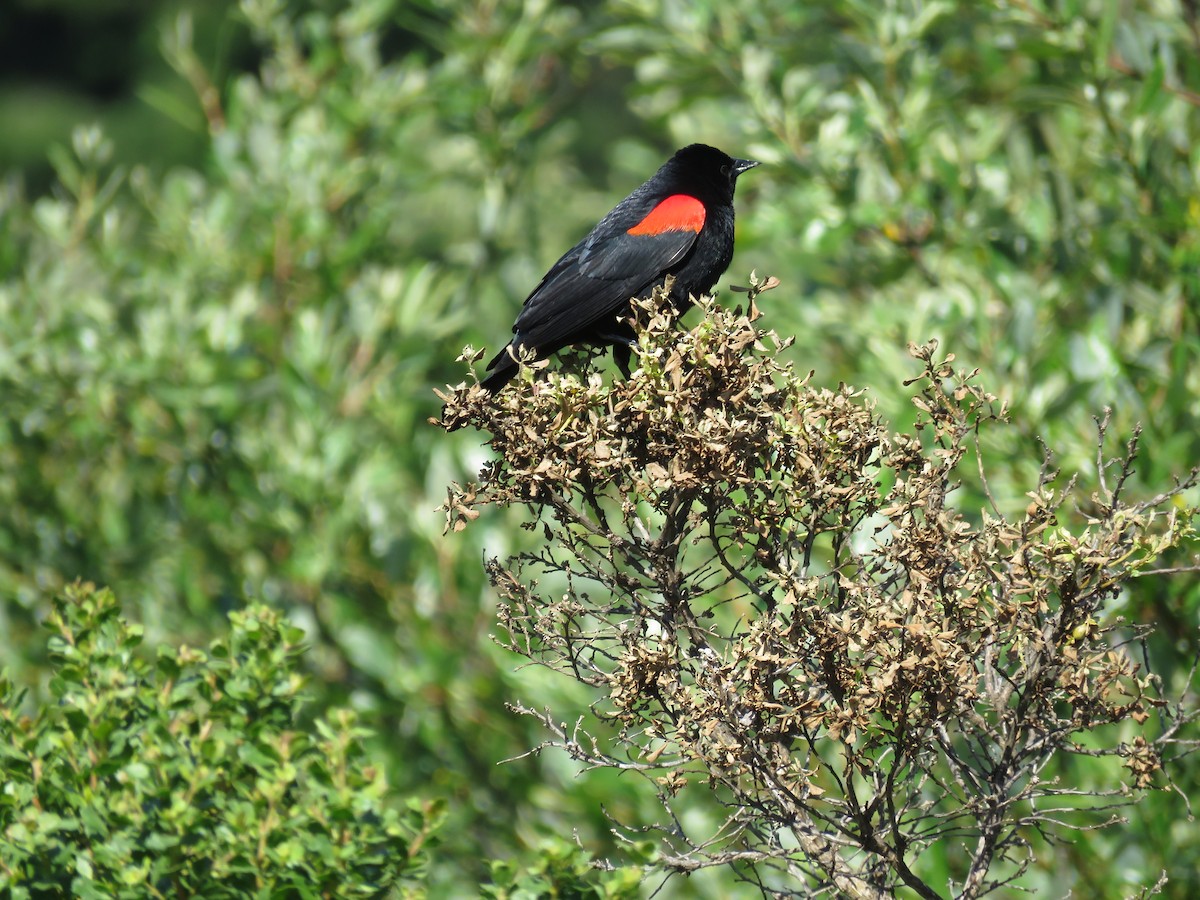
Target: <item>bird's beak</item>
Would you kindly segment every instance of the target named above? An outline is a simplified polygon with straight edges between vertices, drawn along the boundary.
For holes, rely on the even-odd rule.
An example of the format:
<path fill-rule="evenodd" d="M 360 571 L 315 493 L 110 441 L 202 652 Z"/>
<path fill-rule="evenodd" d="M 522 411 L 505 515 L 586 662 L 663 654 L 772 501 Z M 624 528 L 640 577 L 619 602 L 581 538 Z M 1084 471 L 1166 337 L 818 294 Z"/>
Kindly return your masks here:
<path fill-rule="evenodd" d="M 735 178 L 744 172 L 759 165 L 759 161 L 744 159 L 733 159 L 733 172 Z"/>

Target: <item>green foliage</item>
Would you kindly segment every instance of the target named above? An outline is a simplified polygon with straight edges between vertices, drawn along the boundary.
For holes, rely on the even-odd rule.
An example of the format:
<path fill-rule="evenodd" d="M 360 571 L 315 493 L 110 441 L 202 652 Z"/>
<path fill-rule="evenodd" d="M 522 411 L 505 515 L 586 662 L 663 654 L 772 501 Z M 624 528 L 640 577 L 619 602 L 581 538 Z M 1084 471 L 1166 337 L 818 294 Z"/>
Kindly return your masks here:
<path fill-rule="evenodd" d="M 202 896 L 375 897 L 397 886 L 419 884 L 438 809 L 412 806 L 403 815 L 386 803 L 387 785 L 363 749 L 364 732 L 350 711 L 333 712 L 306 730 L 300 720 L 303 678 L 297 670 L 303 634 L 275 612 L 258 605 L 232 615 L 230 634 L 201 649 L 160 646 L 152 661 L 139 654 L 143 629 L 124 620 L 112 592 L 74 585 L 56 603 L 47 623 L 51 665 L 50 702 L 40 703 L 32 717 L 21 715 L 21 695 L 7 679 L 1 685 L 0 744 L 3 748 L 0 805 L 0 887 L 11 897 L 121 897 Z"/>
<path fill-rule="evenodd" d="M 520 867 L 509 861 L 494 861 L 491 866 L 492 883 L 482 887 L 482 896 L 496 900 L 541 900 L 545 898 L 571 898 L 575 900 L 629 900 L 641 896 L 640 887 L 643 876 L 639 868 L 631 866 L 616 870 L 596 865 L 587 852 L 577 845 L 560 840 L 548 843 L 539 848 L 538 856 L 528 867 Z M 648 848 L 643 846 L 641 855 L 648 856 Z"/>
<path fill-rule="evenodd" d="M 604 3 L 248 0 L 228 19 L 217 4 L 160 32 L 174 77 L 142 77 L 140 118 L 111 119 L 50 151 L 59 183 L 29 198 L 13 173 L 0 186 L 0 648 L 14 677 L 35 682 L 48 663 L 36 633 L 51 595 L 80 577 L 113 586 L 156 641 L 209 641 L 247 597 L 264 596 L 309 630 L 315 646 L 305 660 L 318 709 L 352 703 L 375 732 L 368 750 L 399 793 L 425 789 L 448 800 L 455 840 L 431 876 L 468 894 L 488 873 L 482 861 L 578 829 L 584 845 L 609 853 L 603 806 L 629 821 L 653 805 L 629 783 L 541 757 L 497 767 L 537 738 L 502 707 L 516 693 L 555 707 L 587 705 L 572 686 L 514 666 L 491 642 L 493 599 L 478 564 L 484 549 L 502 554 L 536 540 L 499 515 L 449 541 L 434 510 L 447 481 L 468 477 L 484 457 L 469 433 L 448 438 L 425 426 L 464 340 L 496 347 L 525 294 L 555 257 L 676 146 L 698 139 L 768 162 L 739 193 L 736 270 L 778 274 L 793 300 L 770 307 L 771 321 L 818 384 L 867 384 L 882 416 L 899 425 L 916 415 L 895 385 L 912 374 L 904 345 L 936 337 L 1012 406 L 1014 423 L 989 449 L 996 495 L 1036 477 L 1043 436 L 1067 469 L 1095 475 L 1092 417 L 1111 407 L 1110 441 L 1123 441 L 1141 420 L 1146 451 L 1128 489 L 1153 495 L 1200 458 L 1199 195 L 1200 66 L 1192 4 L 1096 0 L 796 4 L 787 0 L 608 0 Z M 1099 872 L 1170 872 L 1179 897 L 1195 894 L 1197 832 L 1153 795 L 1131 811 L 1131 827 L 1046 852 L 1044 890 L 1117 897 L 1124 886 Z M 1142 578 L 1116 601 L 1129 619 L 1162 623 L 1148 650 L 1168 685 L 1181 691 L 1195 643 L 1200 588 Z M 204 146 L 183 169 L 161 114 L 193 131 Z M 9 107 L 3 120 L 32 125 L 47 101 Z M 228 71 L 248 40 L 258 49 L 253 72 Z M 144 62 L 160 26 L 143 20 L 136 55 Z M 968 477 L 963 508 L 983 498 Z M 0 140 L 15 143 L 29 132 L 13 127 Z"/>
<path fill-rule="evenodd" d="M 0 199 L 0 395 L 0 641 L 16 675 L 45 662 L 25 652 L 50 595 L 78 577 L 113 586 L 158 638 L 217 632 L 227 611 L 258 595 L 288 610 L 315 635 L 314 688 L 322 705 L 353 702 L 379 734 L 379 763 L 396 785 L 430 787 L 455 802 L 465 869 L 484 877 L 482 858 L 514 846 L 512 803 L 567 773 L 539 773 L 536 765 L 494 766 L 526 745 L 526 729 L 502 712 L 506 671 L 489 640 L 490 619 L 475 547 L 446 545 L 434 507 L 445 477 L 461 466 L 423 423 L 437 409 L 430 387 L 448 374 L 462 330 L 479 309 L 498 333 L 509 313 L 501 284 L 490 276 L 502 258 L 529 276 L 531 248 L 514 261 L 513 199 L 527 170 L 516 165 L 532 131 L 545 127 L 553 84 L 520 95 L 525 115 L 474 125 L 476 115 L 529 80 L 550 36 L 568 44 L 575 14 L 532 3 L 458 22 L 416 10 L 399 59 L 385 54 L 390 6 L 363 2 L 336 14 L 311 10 L 292 18 L 276 3 L 245 3 L 244 22 L 267 52 L 261 74 L 232 80 L 216 98 L 205 169 L 154 173 L 112 165 L 113 142 L 91 127 L 53 154 L 61 183 L 55 193 L 28 204 L 12 182 Z M 167 34 L 169 57 L 187 71 L 198 63 L 183 26 Z M 519 808 L 524 828 L 560 814 L 548 795 Z M 602 828 L 597 802 L 567 818 Z M 521 203 L 549 207 L 552 180 Z M 468 26 L 474 40 L 454 40 Z"/>

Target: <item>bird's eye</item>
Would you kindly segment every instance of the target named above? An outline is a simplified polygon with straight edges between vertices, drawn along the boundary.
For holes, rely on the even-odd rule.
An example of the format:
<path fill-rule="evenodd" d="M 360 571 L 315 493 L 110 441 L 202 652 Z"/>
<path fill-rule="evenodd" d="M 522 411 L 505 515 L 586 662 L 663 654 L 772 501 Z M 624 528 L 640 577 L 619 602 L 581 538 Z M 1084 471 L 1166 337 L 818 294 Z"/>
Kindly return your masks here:
<path fill-rule="evenodd" d="M 720 171 L 723 176 L 729 176 L 730 172 L 730 167 L 727 165 L 723 165 Z"/>

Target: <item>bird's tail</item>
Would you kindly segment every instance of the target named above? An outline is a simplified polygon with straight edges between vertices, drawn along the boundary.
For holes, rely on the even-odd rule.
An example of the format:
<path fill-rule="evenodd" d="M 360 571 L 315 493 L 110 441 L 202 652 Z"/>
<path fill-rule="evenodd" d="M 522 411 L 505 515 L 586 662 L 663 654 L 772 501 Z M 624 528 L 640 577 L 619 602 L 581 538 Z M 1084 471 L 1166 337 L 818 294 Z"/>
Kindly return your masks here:
<path fill-rule="evenodd" d="M 494 394 L 504 387 L 518 372 L 518 364 L 510 351 L 510 346 L 505 346 L 501 351 L 488 365 L 490 373 L 485 379 L 480 382 L 480 387 L 489 393 Z"/>

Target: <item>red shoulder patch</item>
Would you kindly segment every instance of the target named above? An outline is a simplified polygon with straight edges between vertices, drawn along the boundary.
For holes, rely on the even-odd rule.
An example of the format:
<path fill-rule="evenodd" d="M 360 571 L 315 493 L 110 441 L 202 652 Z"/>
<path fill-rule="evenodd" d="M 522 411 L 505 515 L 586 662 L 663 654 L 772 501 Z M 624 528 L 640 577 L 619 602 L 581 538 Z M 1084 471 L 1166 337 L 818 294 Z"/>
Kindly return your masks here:
<path fill-rule="evenodd" d="M 655 235 L 670 231 L 687 231 L 698 233 L 702 229 L 706 215 L 705 207 L 701 201 L 689 195 L 683 194 L 675 194 L 667 197 L 654 207 L 646 217 L 626 232 L 631 235 Z"/>

